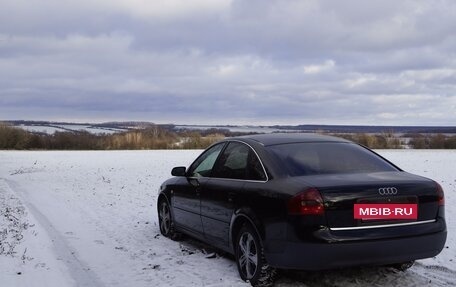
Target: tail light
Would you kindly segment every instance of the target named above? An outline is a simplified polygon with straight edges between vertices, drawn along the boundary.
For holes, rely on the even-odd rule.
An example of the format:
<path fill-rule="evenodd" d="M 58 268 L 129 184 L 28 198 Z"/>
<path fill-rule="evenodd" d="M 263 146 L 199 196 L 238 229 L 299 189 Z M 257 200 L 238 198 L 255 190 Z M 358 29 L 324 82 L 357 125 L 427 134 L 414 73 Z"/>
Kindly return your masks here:
<path fill-rule="evenodd" d="M 437 189 L 438 203 L 439 206 L 443 206 L 445 205 L 444 192 L 441 186 L 441 185 L 436 182 Z"/>
<path fill-rule="evenodd" d="M 315 188 L 310 188 L 299 193 L 291 198 L 288 203 L 288 210 L 289 214 L 298 215 L 324 215 L 324 207 L 323 200 L 319 191 Z"/>

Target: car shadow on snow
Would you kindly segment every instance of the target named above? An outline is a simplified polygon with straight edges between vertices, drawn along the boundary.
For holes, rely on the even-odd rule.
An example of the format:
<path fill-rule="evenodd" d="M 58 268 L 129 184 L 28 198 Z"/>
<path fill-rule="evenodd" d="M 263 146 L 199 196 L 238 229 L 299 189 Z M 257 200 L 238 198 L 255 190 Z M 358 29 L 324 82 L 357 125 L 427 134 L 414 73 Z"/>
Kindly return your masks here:
<path fill-rule="evenodd" d="M 314 272 L 287 270 L 280 271 L 280 276 L 276 282 L 276 286 L 453 286 L 456 272 L 445 267 L 430 265 L 424 265 L 418 261 L 409 269 L 405 271 L 400 271 L 392 267 L 380 266 L 356 267 Z"/>
<path fill-rule="evenodd" d="M 400 271 L 392 267 L 376 266 L 346 268 L 333 270 L 315 271 L 279 270 L 275 286 L 344 286 L 451 286 L 456 275 L 455 271 L 439 268 L 439 266 L 428 266 L 418 262 L 407 271 Z M 219 257 L 234 261 L 234 256 L 230 254 L 215 248 L 201 241 L 186 236 L 179 241 L 179 245 L 182 253 L 186 255 L 200 254 L 206 258 L 214 258 Z M 237 269 L 232 271 L 237 273 Z"/>
<path fill-rule="evenodd" d="M 417 283 L 415 279 L 411 280 L 407 275 L 407 272 L 398 271 L 392 268 L 386 267 L 354 267 L 334 270 L 316 271 L 308 272 L 310 271 L 283 270 L 279 271 L 279 276 L 276 281 L 276 286 L 416 286 Z M 421 285 L 428 283 L 425 281 L 420 281 Z"/>

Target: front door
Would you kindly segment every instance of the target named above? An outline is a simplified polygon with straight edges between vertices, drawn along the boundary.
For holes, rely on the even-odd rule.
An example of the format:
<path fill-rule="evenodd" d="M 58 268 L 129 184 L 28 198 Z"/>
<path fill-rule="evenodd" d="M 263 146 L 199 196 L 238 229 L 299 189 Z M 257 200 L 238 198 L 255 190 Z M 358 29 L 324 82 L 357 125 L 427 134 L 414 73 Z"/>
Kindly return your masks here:
<path fill-rule="evenodd" d="M 172 205 L 175 224 L 179 227 L 185 229 L 189 232 L 194 234 L 197 236 L 202 236 L 203 232 L 202 224 L 200 214 L 200 193 L 206 184 L 212 171 L 214 164 L 223 148 L 224 142 L 213 146 L 207 150 L 192 164 L 187 172 L 186 177 L 179 177 L 173 187 L 172 194 Z"/>

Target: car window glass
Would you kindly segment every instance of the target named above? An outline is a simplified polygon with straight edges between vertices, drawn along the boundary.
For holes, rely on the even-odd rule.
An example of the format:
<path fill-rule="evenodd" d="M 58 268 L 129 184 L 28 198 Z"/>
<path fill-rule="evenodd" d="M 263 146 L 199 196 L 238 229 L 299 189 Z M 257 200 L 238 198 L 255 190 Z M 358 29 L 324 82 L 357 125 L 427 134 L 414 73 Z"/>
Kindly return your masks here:
<path fill-rule="evenodd" d="M 221 156 L 211 177 L 236 179 L 259 180 L 266 180 L 266 176 L 262 165 L 257 156 L 249 146 L 245 144 L 237 142 L 231 142 L 227 147 Z"/>
<path fill-rule="evenodd" d="M 267 179 L 262 165 L 256 154 L 251 150 L 250 150 L 248 159 L 248 163 L 246 179 L 251 180 L 257 180 L 264 181 Z"/>
<path fill-rule="evenodd" d="M 223 178 L 240 179 L 246 179 L 246 169 L 248 160 L 249 152 L 249 148 L 247 145 L 236 142 L 231 142 L 227 147 L 220 157 L 220 159 L 216 167 L 214 168 L 213 177 Z"/>
<path fill-rule="evenodd" d="M 190 176 L 195 177 L 207 177 L 211 174 L 214 164 L 224 145 L 225 144 L 217 144 L 209 149 L 198 158 L 192 166 L 190 170 Z"/>
<path fill-rule="evenodd" d="M 355 144 L 343 143 L 297 143 L 295 144 L 285 144 L 268 147 L 272 152 L 282 160 L 290 176 L 295 176 L 325 174 L 337 174 L 348 173 L 369 172 L 396 171 L 396 168 L 380 157 L 366 149 Z"/>

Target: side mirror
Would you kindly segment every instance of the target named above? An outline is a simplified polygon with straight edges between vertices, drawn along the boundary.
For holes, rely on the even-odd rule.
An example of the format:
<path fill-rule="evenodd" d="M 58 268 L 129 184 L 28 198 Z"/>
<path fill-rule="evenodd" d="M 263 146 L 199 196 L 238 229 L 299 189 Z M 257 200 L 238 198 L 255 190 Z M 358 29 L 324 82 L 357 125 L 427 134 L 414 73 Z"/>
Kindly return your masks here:
<path fill-rule="evenodd" d="M 171 172 L 171 175 L 174 176 L 185 176 L 186 172 L 186 167 L 174 167 Z"/>

